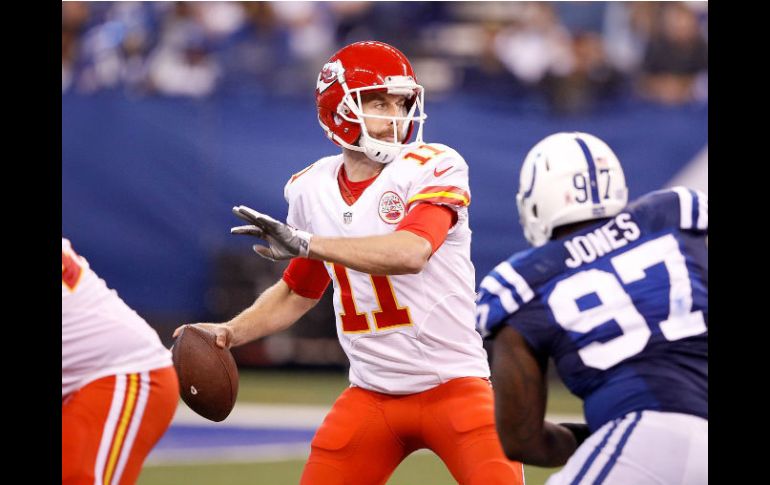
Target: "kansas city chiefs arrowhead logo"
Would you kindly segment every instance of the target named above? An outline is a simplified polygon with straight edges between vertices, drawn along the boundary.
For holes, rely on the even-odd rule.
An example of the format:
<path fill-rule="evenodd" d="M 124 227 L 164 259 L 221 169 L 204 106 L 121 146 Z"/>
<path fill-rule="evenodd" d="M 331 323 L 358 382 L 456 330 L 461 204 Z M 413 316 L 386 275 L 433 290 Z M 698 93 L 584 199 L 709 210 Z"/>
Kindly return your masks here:
<path fill-rule="evenodd" d="M 378 213 L 382 221 L 389 224 L 396 224 L 402 220 L 403 220 L 405 213 L 405 205 L 402 199 L 395 193 L 391 191 L 387 191 L 382 195 L 380 199 Z"/>
<path fill-rule="evenodd" d="M 323 92 L 338 80 L 338 76 L 345 71 L 338 59 L 337 61 L 331 62 L 324 65 L 319 75 L 317 82 L 317 90 L 319 94 Z"/>

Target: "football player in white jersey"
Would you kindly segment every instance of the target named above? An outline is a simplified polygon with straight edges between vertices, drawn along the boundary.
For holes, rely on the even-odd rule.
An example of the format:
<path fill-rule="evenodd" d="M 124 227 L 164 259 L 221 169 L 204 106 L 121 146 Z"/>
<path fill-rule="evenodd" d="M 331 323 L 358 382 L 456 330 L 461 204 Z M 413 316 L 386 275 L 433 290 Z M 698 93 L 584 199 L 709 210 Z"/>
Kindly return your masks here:
<path fill-rule="evenodd" d="M 179 395 L 177 375 L 172 365 L 171 354 L 162 344 L 156 332 L 133 310 L 91 269 L 86 259 L 75 253 L 68 239 L 62 238 L 62 485 L 91 485 L 95 484 L 126 485 L 135 483 L 147 455 L 169 426 L 177 406 Z"/>
<path fill-rule="evenodd" d="M 416 449 L 429 448 L 441 457 L 459 484 L 523 484 L 522 464 L 506 460 L 495 431 L 487 356 L 474 324 L 475 277 L 470 252 L 468 165 L 450 146 L 422 141 L 423 92 L 405 55 L 388 44 L 373 41 L 350 44 L 331 57 L 319 74 L 316 90 L 318 119 L 327 136 L 343 149 L 341 154 L 324 157 L 291 177 L 283 192 L 289 205 L 287 225 L 242 205 L 233 209 L 249 225 L 233 228 L 232 233 L 258 236 L 269 243 L 253 247 L 258 254 L 273 260 L 292 259 L 282 279 L 266 291 L 252 305 L 226 324 L 201 324 L 215 331 L 220 346 L 237 346 L 288 327 L 318 302 L 329 282 L 333 282 L 338 337 L 350 361 L 350 387 L 341 394 L 314 437 L 300 484 L 384 484 L 401 461 Z"/>

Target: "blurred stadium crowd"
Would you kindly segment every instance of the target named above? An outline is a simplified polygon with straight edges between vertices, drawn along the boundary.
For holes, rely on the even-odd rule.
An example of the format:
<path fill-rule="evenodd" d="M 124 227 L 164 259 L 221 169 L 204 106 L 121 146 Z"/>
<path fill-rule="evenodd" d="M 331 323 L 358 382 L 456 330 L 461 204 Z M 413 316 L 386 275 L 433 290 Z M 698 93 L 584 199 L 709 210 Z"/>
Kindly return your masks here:
<path fill-rule="evenodd" d="M 707 99 L 708 2 L 349 2 L 62 2 L 62 93 L 87 95 L 106 90 L 120 90 L 130 96 L 160 96 L 205 97 L 226 93 L 268 92 L 290 96 L 310 96 L 319 68 L 332 52 L 352 41 L 375 39 L 395 44 L 411 59 L 420 80 L 433 100 L 462 88 L 515 99 L 539 99 L 556 113 L 582 113 L 620 97 L 636 97 L 672 105 Z"/>

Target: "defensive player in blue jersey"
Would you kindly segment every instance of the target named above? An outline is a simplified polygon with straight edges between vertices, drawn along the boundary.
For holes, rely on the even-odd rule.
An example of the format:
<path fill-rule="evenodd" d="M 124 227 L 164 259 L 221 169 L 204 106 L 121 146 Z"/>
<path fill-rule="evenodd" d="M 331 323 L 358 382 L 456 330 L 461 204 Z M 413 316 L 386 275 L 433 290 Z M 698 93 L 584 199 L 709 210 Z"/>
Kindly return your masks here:
<path fill-rule="evenodd" d="M 564 465 L 546 484 L 699 485 L 708 484 L 708 374 L 707 343 L 708 305 L 707 198 L 703 193 L 682 187 L 652 192 L 627 205 L 628 192 L 622 168 L 614 152 L 601 140 L 589 134 L 576 132 L 552 134 L 531 148 L 521 169 L 517 206 L 525 236 L 534 248 L 518 253 L 496 266 L 481 282 L 477 303 L 478 330 L 487 338 L 494 338 L 492 372 L 498 433 L 508 458 L 547 468 Z M 546 370 L 550 356 L 567 387 L 584 401 L 585 424 L 544 422 L 546 399 Z"/>

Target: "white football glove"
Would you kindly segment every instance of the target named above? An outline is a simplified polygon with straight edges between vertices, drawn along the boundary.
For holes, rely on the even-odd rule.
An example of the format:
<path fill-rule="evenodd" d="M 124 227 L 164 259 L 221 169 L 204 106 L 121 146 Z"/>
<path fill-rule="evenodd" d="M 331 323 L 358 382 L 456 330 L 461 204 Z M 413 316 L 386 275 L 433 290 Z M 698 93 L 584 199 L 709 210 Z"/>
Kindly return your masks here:
<path fill-rule="evenodd" d="M 291 259 L 295 257 L 307 257 L 312 234 L 294 228 L 245 206 L 237 206 L 232 209 L 233 213 L 250 224 L 231 228 L 231 234 L 241 234 L 254 236 L 266 240 L 269 246 L 255 245 L 252 247 L 256 253 L 265 258 L 274 261 Z"/>

